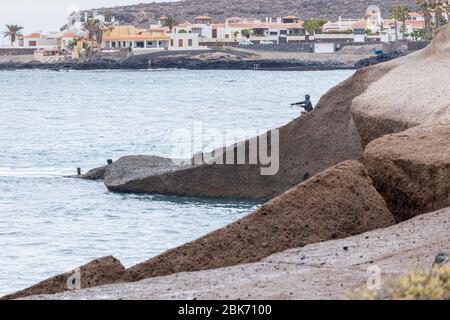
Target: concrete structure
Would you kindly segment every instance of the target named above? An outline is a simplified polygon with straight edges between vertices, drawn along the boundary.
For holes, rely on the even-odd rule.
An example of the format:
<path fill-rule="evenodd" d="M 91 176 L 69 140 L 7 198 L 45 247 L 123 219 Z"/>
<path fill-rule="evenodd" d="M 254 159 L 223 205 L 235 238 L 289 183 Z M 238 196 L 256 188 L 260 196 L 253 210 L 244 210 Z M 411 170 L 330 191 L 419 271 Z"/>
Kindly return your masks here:
<path fill-rule="evenodd" d="M 187 22 L 185 22 L 174 27 L 173 31 L 176 33 L 184 32 L 197 34 L 200 39 L 211 39 L 213 36 L 213 26 L 210 24 L 194 24 Z"/>
<path fill-rule="evenodd" d="M 330 22 L 326 23 L 323 27 L 323 32 L 328 33 L 341 33 L 346 32 L 351 33 L 353 30 L 353 25 L 360 20 L 356 19 L 344 19 L 340 16 L 337 22 Z"/>
<path fill-rule="evenodd" d="M 335 44 L 332 42 L 316 42 L 314 45 L 314 53 L 331 53 L 335 52 Z"/>
<path fill-rule="evenodd" d="M 197 34 L 193 33 L 172 33 L 170 36 L 170 44 L 168 48 L 170 50 L 190 50 L 207 49 L 204 47 L 200 47 L 199 44 L 199 38 Z"/>
<path fill-rule="evenodd" d="M 36 50 L 34 53 L 34 60 L 43 63 L 52 63 L 61 61 L 65 59 L 65 56 L 60 54 L 59 50 L 57 49 L 39 49 L 41 50 Z"/>
<path fill-rule="evenodd" d="M 45 35 L 39 32 L 34 33 L 30 34 L 18 39 L 17 44 L 18 47 L 23 48 L 50 49 L 59 48 L 59 38 L 56 36 Z"/>
<path fill-rule="evenodd" d="M 212 18 L 208 16 L 204 15 L 202 16 L 198 16 L 194 18 L 194 23 L 197 24 L 203 24 L 210 25 L 212 21 Z"/>

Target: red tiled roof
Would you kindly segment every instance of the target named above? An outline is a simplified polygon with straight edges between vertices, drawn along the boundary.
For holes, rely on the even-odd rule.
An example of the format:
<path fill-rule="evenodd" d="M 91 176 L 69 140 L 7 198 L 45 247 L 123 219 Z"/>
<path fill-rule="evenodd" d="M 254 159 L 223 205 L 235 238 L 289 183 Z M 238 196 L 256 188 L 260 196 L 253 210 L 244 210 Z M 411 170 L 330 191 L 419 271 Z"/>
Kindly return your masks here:
<path fill-rule="evenodd" d="M 353 24 L 353 28 L 360 29 L 365 29 L 367 25 L 365 21 L 361 20 L 362 21 L 359 21 Z"/>
<path fill-rule="evenodd" d="M 294 23 L 264 23 L 266 22 L 260 23 L 230 23 L 229 22 L 228 27 L 233 28 L 262 29 L 288 29 L 303 28 L 304 26 L 304 22 L 300 21 L 302 22 Z M 218 24 L 214 24 L 212 25 L 214 29 L 226 27 L 226 24 L 222 23 Z"/>
<path fill-rule="evenodd" d="M 193 24 L 189 22 L 185 21 L 187 22 L 182 23 L 176 26 L 179 27 L 188 27 L 193 26 Z"/>
<path fill-rule="evenodd" d="M 33 33 L 31 34 L 30 34 L 26 36 L 23 37 L 26 38 L 32 38 L 36 39 L 37 38 L 41 38 L 41 34 L 39 33 Z"/>
<path fill-rule="evenodd" d="M 134 34 L 132 35 L 117 35 L 105 36 L 104 35 L 103 40 L 110 41 L 123 41 L 142 40 L 167 40 L 171 38 L 167 35 L 163 35 L 163 34 L 159 35 L 149 34 Z"/>
<path fill-rule="evenodd" d="M 406 26 L 407 25 L 410 25 L 415 28 L 424 28 L 425 26 L 425 25 L 424 21 L 416 21 L 412 20 L 409 20 L 405 21 Z"/>
<path fill-rule="evenodd" d="M 80 36 L 72 32 L 69 32 L 64 34 L 60 37 L 63 38 L 77 38 Z"/>
<path fill-rule="evenodd" d="M 422 17 L 423 15 L 417 12 L 411 12 L 407 14 L 409 15 L 407 16 L 414 17 Z"/>
<path fill-rule="evenodd" d="M 212 18 L 208 16 L 204 15 L 202 16 L 198 16 L 193 19 L 197 20 L 211 20 Z"/>

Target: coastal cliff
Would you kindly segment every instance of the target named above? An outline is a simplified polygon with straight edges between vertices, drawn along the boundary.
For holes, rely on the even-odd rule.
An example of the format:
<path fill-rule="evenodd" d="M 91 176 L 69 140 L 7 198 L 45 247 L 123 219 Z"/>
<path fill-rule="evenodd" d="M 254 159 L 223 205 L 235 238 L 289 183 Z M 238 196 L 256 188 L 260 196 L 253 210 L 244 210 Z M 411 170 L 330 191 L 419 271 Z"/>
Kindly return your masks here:
<path fill-rule="evenodd" d="M 280 128 L 280 169 L 278 175 L 262 177 L 259 173 L 262 165 L 202 165 L 159 172 L 157 168 L 137 177 L 132 174 L 141 167 L 133 156 L 106 167 L 103 176 L 107 187 L 115 191 L 182 194 L 187 195 L 273 199 L 266 205 L 238 221 L 190 243 L 168 251 L 143 263 L 126 270 L 126 280 L 133 281 L 180 272 L 210 269 L 245 263 L 256 263 L 269 256 L 267 262 L 274 270 L 265 272 L 274 278 L 284 273 L 271 263 L 276 252 L 279 259 L 288 256 L 299 265 L 316 250 L 323 248 L 324 259 L 316 258 L 315 263 L 332 263 L 338 246 L 347 253 L 355 242 L 359 243 L 357 252 L 345 267 L 345 276 L 339 276 L 341 286 L 335 283 L 333 298 L 342 293 L 342 286 L 357 286 L 365 279 L 358 268 L 376 263 L 392 273 L 401 273 L 412 267 L 431 265 L 432 261 L 429 250 L 448 247 L 448 212 L 450 205 L 450 93 L 448 89 L 450 62 L 450 25 L 441 29 L 431 44 L 425 49 L 405 57 L 357 71 L 353 76 L 335 87 L 322 97 L 315 111 Z M 188 275 L 193 278 L 213 273 L 218 280 L 230 274 L 236 278 L 242 270 L 254 270 L 255 264 L 229 269 L 210 270 Z M 53 287 L 36 286 L 6 298 L 15 298 L 60 291 L 60 284 Z M 182 290 L 189 286 L 186 275 L 179 274 L 147 281 L 150 288 L 156 282 L 175 281 L 175 287 Z M 303 274 L 296 274 L 295 279 L 299 282 L 313 276 L 309 269 Z M 327 282 L 322 280 L 321 287 L 304 287 L 303 290 L 322 292 Z M 346 237 L 372 230 L 387 227 L 351 238 Z M 383 248 L 372 252 L 370 248 L 378 248 L 377 243 Z M 248 298 L 261 297 L 250 292 Z M 196 292 L 201 296 L 208 288 Z M 271 283 L 284 283 L 279 279 Z M 403 236 L 412 241 L 402 241 Z M 402 224 L 392 226 L 396 221 Z M 125 281 L 121 275 L 119 282 Z"/>

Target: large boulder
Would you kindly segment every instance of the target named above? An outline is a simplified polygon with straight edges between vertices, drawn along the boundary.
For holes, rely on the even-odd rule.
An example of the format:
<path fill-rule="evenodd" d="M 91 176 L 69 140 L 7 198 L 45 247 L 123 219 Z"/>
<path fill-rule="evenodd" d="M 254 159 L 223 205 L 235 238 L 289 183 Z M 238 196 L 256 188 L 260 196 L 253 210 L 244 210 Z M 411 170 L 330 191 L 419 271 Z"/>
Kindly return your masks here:
<path fill-rule="evenodd" d="M 155 156 L 137 155 L 139 156 L 126 156 L 121 158 L 117 161 L 109 165 L 105 168 L 104 175 L 105 184 L 109 187 L 112 188 L 126 184 L 130 181 L 136 181 L 151 176 L 155 176 L 174 171 L 185 169 L 192 167 L 190 161 L 175 161 L 171 159 Z"/>
<path fill-rule="evenodd" d="M 363 93 L 371 83 L 378 80 L 394 66 L 382 64 L 357 71 L 352 77 L 333 88 L 321 98 L 314 112 L 296 119 L 279 129 L 279 171 L 273 175 L 261 175 L 262 165 L 220 164 L 205 164 L 163 172 L 144 172 L 134 157 L 127 157 L 113 164 L 105 174 L 105 185 L 112 191 L 174 194 L 184 196 L 217 197 L 257 199 L 270 199 L 329 167 L 346 160 L 359 158 L 363 150 L 360 137 L 351 114 L 350 109 L 353 98 Z M 246 145 L 246 159 L 248 164 L 250 141 L 266 137 L 258 137 L 228 148 L 222 156 L 226 159 L 231 152 L 235 153 L 239 146 Z M 135 175 L 136 170 L 144 174 Z"/>
<path fill-rule="evenodd" d="M 52 277 L 33 286 L 2 298 L 0 299 L 16 299 L 32 295 L 47 294 L 53 294 L 70 290 L 89 288 L 109 284 L 123 282 L 128 280 L 126 269 L 117 259 L 111 256 L 109 256 L 94 260 L 76 269 L 69 272 Z"/>
<path fill-rule="evenodd" d="M 363 165 L 356 161 L 347 161 L 326 170 L 274 199 L 256 211 L 236 222 L 194 241 L 169 251 L 129 269 L 130 276 L 133 281 L 185 271 L 192 271 L 216 268 L 258 261 L 274 253 L 312 243 L 333 239 L 342 238 L 367 231 L 392 225 L 395 221 L 385 202 L 375 189 Z"/>
<path fill-rule="evenodd" d="M 450 121 L 450 92 L 449 88 L 450 80 L 450 24 L 439 31 L 435 38 L 427 48 L 399 59 L 383 64 L 383 68 L 390 67 L 389 71 L 378 80 L 370 84 L 365 91 L 352 101 L 352 113 L 364 145 L 383 135 L 399 132 L 418 125 L 433 123 L 444 123 Z"/>
<path fill-rule="evenodd" d="M 385 136 L 370 143 L 365 150 L 362 160 L 367 168 L 376 188 L 383 196 L 398 221 L 402 221 L 423 213 L 429 212 L 450 206 L 450 124 L 444 125 L 426 125 L 413 128 L 400 133 Z"/>

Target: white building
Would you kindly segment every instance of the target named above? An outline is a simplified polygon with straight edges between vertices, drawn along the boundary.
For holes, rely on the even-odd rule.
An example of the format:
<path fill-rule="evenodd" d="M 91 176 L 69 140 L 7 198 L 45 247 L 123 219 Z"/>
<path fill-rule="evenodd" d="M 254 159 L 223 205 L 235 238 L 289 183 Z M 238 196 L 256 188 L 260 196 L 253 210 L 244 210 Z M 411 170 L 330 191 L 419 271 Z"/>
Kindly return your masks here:
<path fill-rule="evenodd" d="M 328 33 L 335 33 L 348 32 L 353 31 L 353 26 L 357 21 L 358 23 L 359 19 L 343 19 L 340 15 L 338 21 L 334 22 L 327 22 L 323 27 L 323 32 Z"/>
<path fill-rule="evenodd" d="M 199 38 L 198 34 L 192 33 L 175 33 L 175 32 L 170 35 L 170 45 L 168 49 L 169 50 L 195 50 L 208 49 L 205 47 L 199 46 Z"/>
<path fill-rule="evenodd" d="M 210 24 L 201 24 L 197 23 L 193 24 L 188 22 L 186 22 L 175 26 L 173 31 L 176 33 L 192 33 L 197 34 L 200 39 L 211 39 L 213 36 L 213 26 Z"/>
<path fill-rule="evenodd" d="M 104 24 L 115 25 L 116 23 L 115 17 L 111 15 L 106 15 L 100 14 L 98 10 L 89 11 L 82 12 L 82 11 L 75 12 L 68 16 L 67 29 L 71 29 L 80 34 L 81 34 L 83 28 L 83 24 L 90 18 L 97 20 Z"/>
<path fill-rule="evenodd" d="M 40 32 L 36 32 L 24 36 L 19 38 L 16 42 L 15 46 L 19 48 L 34 49 L 59 49 L 60 40 L 57 36 L 53 35 L 45 35 Z"/>
<path fill-rule="evenodd" d="M 199 45 L 199 35 L 195 33 L 182 32 L 184 33 L 175 32 L 175 28 L 172 33 L 168 33 L 163 29 L 139 29 L 132 26 L 116 26 L 106 30 L 103 37 L 102 48 L 103 50 L 112 51 L 119 51 L 124 49 L 135 54 L 142 54 L 167 50 L 202 50 L 207 48 Z"/>

